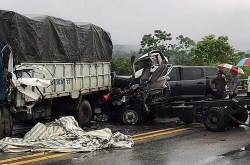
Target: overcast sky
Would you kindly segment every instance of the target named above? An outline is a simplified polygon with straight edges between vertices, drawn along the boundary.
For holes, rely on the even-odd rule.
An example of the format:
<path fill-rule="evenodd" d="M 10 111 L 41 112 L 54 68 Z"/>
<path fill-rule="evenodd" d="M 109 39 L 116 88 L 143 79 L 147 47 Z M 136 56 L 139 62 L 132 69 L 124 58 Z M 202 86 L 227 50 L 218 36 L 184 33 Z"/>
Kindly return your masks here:
<path fill-rule="evenodd" d="M 49 15 L 63 18 L 78 22 L 89 22 L 100 26 L 111 33 L 112 39 L 115 44 L 139 44 L 143 35 L 150 33 L 157 29 L 164 30 L 171 33 L 175 37 L 181 34 L 187 36 L 196 41 L 200 40 L 204 36 L 210 34 L 221 35 L 225 35 L 229 36 L 230 41 L 236 49 L 245 50 L 250 49 L 250 0 L 0 0 L 0 9 L 12 10 L 21 14 L 38 14 Z"/>

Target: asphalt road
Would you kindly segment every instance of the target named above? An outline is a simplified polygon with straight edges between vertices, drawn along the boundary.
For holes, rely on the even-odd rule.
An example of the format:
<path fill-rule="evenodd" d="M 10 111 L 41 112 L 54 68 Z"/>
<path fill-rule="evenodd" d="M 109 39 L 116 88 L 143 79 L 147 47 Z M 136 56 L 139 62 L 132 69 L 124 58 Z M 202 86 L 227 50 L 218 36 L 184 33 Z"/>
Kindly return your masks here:
<path fill-rule="evenodd" d="M 250 132 L 249 128 L 243 127 L 227 130 L 224 132 L 216 133 L 210 132 L 203 127 L 187 130 L 176 134 L 172 134 L 154 139 L 144 141 L 135 143 L 134 149 L 116 149 L 102 150 L 90 153 L 86 153 L 74 154 L 67 157 L 47 162 L 40 162 L 39 165 L 49 165 L 76 164 L 95 165 L 99 164 L 106 165 L 144 165 L 167 165 L 165 164 L 174 165 L 210 165 L 225 164 L 229 165 L 240 164 L 249 164 L 250 157 L 250 138 L 249 140 Z"/>
<path fill-rule="evenodd" d="M 97 122 L 91 122 L 90 126 L 82 129 L 84 129 L 84 131 L 89 131 L 106 128 L 110 128 L 112 132 L 116 132 L 118 131 L 124 134 L 131 135 L 139 134 L 152 131 L 159 130 L 159 129 L 172 128 L 180 126 L 175 124 L 178 119 L 179 118 L 175 118 L 171 119 L 164 119 L 156 120 L 152 123 L 143 123 L 139 125 L 134 126 L 132 125 L 120 125 L 117 123 Z M 17 123 L 14 127 L 12 137 L 17 138 L 22 138 L 28 130 L 29 131 L 35 124 L 36 123 L 25 124 Z M 28 156 L 33 154 L 31 153 L 4 153 L 0 151 L 0 165 L 4 163 L 1 162 L 7 159 L 18 159 L 18 162 L 22 161 L 21 155 L 22 156 Z M 14 160 L 7 162 L 11 164 L 12 163 L 16 161 Z M 26 160 L 26 159 L 27 158 L 23 159 Z"/>
<path fill-rule="evenodd" d="M 115 164 L 125 165 L 156 164 L 154 165 L 169 164 L 174 165 L 189 164 L 193 165 L 208 164 L 249 164 L 250 148 L 250 141 L 249 137 L 250 133 L 250 128 L 244 127 L 229 129 L 224 132 L 215 133 L 209 131 L 201 125 L 192 125 L 189 127 L 182 125 L 178 125 L 174 122 L 178 119 L 176 118 L 172 119 L 162 119 L 152 123 L 143 124 L 135 126 L 127 125 L 118 125 L 117 123 L 93 122 L 90 127 L 84 129 L 85 131 L 89 131 L 108 127 L 114 132 L 118 131 L 130 135 L 136 135 L 161 129 L 174 129 L 170 131 L 164 131 L 152 134 L 150 134 L 148 138 L 142 137 L 133 138 L 135 141 L 135 146 L 131 149 L 108 149 L 87 153 L 67 154 L 56 157 L 47 158 L 44 155 L 35 157 L 31 159 L 20 157 L 23 156 L 32 156 L 32 153 L 22 153 L 16 154 L 0 153 L 0 165 L 5 163 L 1 163 L 1 161 L 8 159 L 12 159 L 11 164 L 38 164 L 42 165 L 81 164 L 93 165 L 100 164 L 117 165 Z M 33 125 L 17 125 L 14 129 L 14 137 L 22 137 Z"/>
<path fill-rule="evenodd" d="M 156 136 L 153 138 L 138 140 L 135 141 L 135 146 L 131 149 L 109 149 L 101 150 L 89 153 L 81 153 L 65 155 L 59 158 L 51 159 L 44 161 L 42 160 L 32 164 L 47 165 L 68 165 L 74 164 L 97 165 L 117 165 L 115 164 L 124 165 L 163 165 L 167 164 L 174 165 L 211 165 L 224 164 L 228 165 L 241 164 L 249 164 L 250 157 L 250 129 L 246 127 L 234 128 L 229 129 L 224 132 L 219 132 L 215 133 L 209 131 L 201 125 L 196 125 L 189 127 L 177 125 L 173 122 L 168 120 L 169 121 L 158 121 L 158 123 L 136 126 L 111 126 L 113 130 L 117 129 L 127 134 L 135 134 L 152 131 L 156 129 L 171 128 L 178 131 L 167 132 L 162 136 Z M 3 159 L 20 156 L 16 154 L 8 154 L 2 153 L 0 156 L 0 160 Z M 30 155 L 28 154 L 20 154 L 23 155 Z M 98 128 L 98 125 L 94 126 Z"/>

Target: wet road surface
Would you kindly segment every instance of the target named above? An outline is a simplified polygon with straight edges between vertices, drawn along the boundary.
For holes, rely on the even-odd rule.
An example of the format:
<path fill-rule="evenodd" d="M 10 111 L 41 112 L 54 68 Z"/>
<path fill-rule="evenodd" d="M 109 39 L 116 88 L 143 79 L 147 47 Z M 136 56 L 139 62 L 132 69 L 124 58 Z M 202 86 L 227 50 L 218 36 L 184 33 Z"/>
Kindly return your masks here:
<path fill-rule="evenodd" d="M 134 126 L 130 125 L 120 125 L 117 123 L 97 122 L 92 121 L 89 127 L 84 128 L 83 127 L 84 131 L 89 131 L 106 128 L 110 128 L 113 133 L 118 131 L 125 134 L 132 135 L 148 132 L 161 129 L 169 128 L 173 128 L 178 126 L 180 126 L 175 124 L 175 121 L 179 119 L 178 118 L 175 118 L 171 119 L 164 119 L 156 120 L 152 123 L 143 123 L 139 125 Z M 16 124 L 13 129 L 13 132 L 12 137 L 17 138 L 21 138 L 36 124 L 34 123 L 24 124 L 20 123 L 16 123 Z M 2 153 L 0 150 L 0 165 L 1 165 L 3 160 L 10 159 L 17 159 L 18 162 L 22 160 L 21 156 L 33 155 L 30 153 Z M 12 160 L 11 163 L 13 162 Z"/>
<path fill-rule="evenodd" d="M 95 165 L 99 164 L 116 165 L 116 164 L 123 165 L 163 165 L 167 164 L 174 165 L 200 165 L 225 164 L 229 165 L 238 164 L 249 164 L 250 157 L 250 138 L 249 140 L 250 133 L 250 129 L 245 127 L 227 129 L 225 132 L 210 132 L 201 125 L 195 128 L 192 126 L 181 130 L 175 133 L 170 133 L 163 136 L 158 136 L 153 139 L 148 139 L 135 142 L 135 146 L 131 149 L 108 149 L 87 153 L 81 153 L 65 155 L 60 158 L 53 159 L 46 161 L 42 161 L 32 164 L 47 165 L 61 165 L 63 164 L 68 165 L 78 164 Z M 162 121 L 157 123 L 135 126 L 123 126 L 109 125 L 113 131 L 120 131 L 127 134 L 135 134 L 152 131 L 157 129 L 181 127 L 174 124 L 174 120 L 166 122 Z M 7 157 L 12 157 L 17 155 L 15 154 L 4 154 L 6 153 L 0 155 L 0 159 L 4 159 Z M 93 124 L 92 129 L 105 127 L 105 123 L 101 125 Z"/>
<path fill-rule="evenodd" d="M 157 138 L 153 140 L 140 142 L 136 143 L 133 149 L 102 150 L 90 153 L 86 153 L 75 154 L 63 159 L 59 159 L 48 162 L 39 163 L 43 165 L 70 164 L 79 164 L 95 165 L 99 164 L 116 165 L 116 164 L 123 165 L 163 165 L 167 164 L 174 165 L 210 165 L 225 164 L 229 165 L 240 164 L 249 164 L 250 157 L 250 146 L 249 148 L 250 140 L 249 138 L 250 134 L 249 129 L 244 127 L 232 129 L 222 132 L 216 133 L 210 132 L 203 127 L 184 131 L 180 133 Z"/>

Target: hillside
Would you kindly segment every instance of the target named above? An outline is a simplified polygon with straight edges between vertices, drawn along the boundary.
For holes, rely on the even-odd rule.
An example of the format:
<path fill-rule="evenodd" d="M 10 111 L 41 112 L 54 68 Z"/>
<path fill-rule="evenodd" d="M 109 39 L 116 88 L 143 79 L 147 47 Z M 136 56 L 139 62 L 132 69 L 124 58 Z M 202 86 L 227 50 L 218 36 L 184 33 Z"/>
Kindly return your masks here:
<path fill-rule="evenodd" d="M 113 58 L 125 57 L 129 57 L 131 56 L 130 51 L 133 51 L 138 52 L 140 48 L 140 45 L 113 45 Z"/>
<path fill-rule="evenodd" d="M 114 50 L 112 51 L 116 51 L 129 52 L 132 50 L 133 51 L 139 51 L 140 47 L 140 45 L 114 45 Z"/>

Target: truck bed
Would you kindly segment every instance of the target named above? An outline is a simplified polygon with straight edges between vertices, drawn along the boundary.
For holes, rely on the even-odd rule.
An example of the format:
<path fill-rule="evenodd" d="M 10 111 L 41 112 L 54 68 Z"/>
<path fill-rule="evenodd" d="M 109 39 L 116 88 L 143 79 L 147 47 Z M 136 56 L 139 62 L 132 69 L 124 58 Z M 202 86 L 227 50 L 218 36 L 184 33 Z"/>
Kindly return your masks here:
<path fill-rule="evenodd" d="M 32 65 L 43 66 L 49 70 L 50 74 L 42 74 L 32 71 L 28 74 L 22 71 L 22 78 L 29 78 L 30 76 L 34 78 L 41 78 L 51 80 L 51 85 L 46 88 L 42 87 L 38 87 L 38 91 L 36 87 L 27 86 L 27 88 L 38 94 L 43 96 L 43 99 L 47 99 L 65 96 L 70 96 L 73 98 L 78 98 L 80 94 L 88 94 L 95 91 L 106 90 L 111 88 L 111 77 L 110 62 L 98 62 L 94 63 L 22 63 L 21 65 L 31 66 Z M 22 102 L 34 101 L 33 99 L 26 96 L 18 92 L 17 97 L 21 98 Z M 40 93 L 39 89 L 42 92 Z"/>

